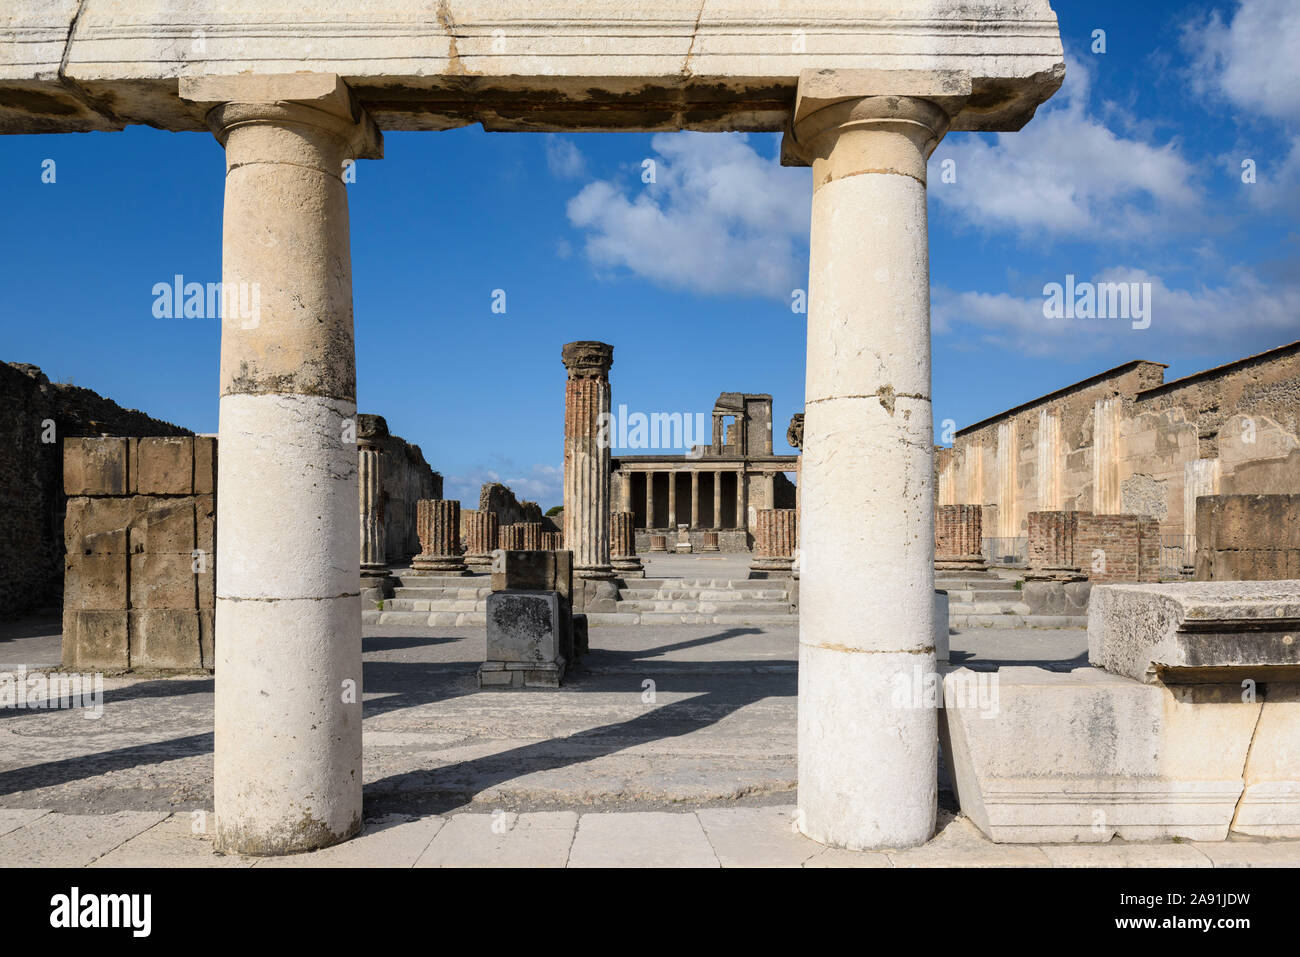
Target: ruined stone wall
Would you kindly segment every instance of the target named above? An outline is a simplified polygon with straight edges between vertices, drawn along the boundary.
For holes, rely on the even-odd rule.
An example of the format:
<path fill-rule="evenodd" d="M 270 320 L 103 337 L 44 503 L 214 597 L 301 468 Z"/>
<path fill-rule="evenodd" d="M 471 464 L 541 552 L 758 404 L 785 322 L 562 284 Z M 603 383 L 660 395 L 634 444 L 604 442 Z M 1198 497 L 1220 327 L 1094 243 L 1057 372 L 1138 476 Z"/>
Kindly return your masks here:
<path fill-rule="evenodd" d="M 544 517 L 538 503 L 528 501 L 520 502 L 509 487 L 500 483 L 486 483 L 481 487 L 478 509 L 482 511 L 490 511 L 497 514 L 501 526 L 523 523 L 545 523 L 550 531 L 554 523 Z"/>
<path fill-rule="evenodd" d="M 63 597 L 63 666 L 83 670 L 183 670 L 212 668 L 215 595 L 215 525 L 216 441 L 213 437 L 67 438 L 63 446 L 63 483 L 67 495 L 65 583 Z"/>
<path fill-rule="evenodd" d="M 1196 533 L 1198 544 L 1195 574 L 1197 580 L 1259 581 L 1300 579 L 1300 494 L 1280 495 L 1228 495 L 1197 498 Z"/>
<path fill-rule="evenodd" d="M 421 550 L 416 524 L 417 502 L 422 499 L 441 499 L 443 494 L 443 477 L 432 469 L 425 459 L 419 446 L 411 444 L 397 436 L 389 435 L 382 442 L 383 491 L 385 526 L 385 554 L 389 564 L 397 565 L 404 564 Z"/>
<path fill-rule="evenodd" d="M 94 435 L 189 435 L 187 430 L 132 409 L 124 408 L 90 390 L 73 385 L 53 383 L 34 365 L 0 362 L 0 445 L 6 452 L 0 456 L 0 617 L 13 618 L 33 610 L 58 607 L 63 584 L 65 495 L 63 490 L 61 445 L 63 438 Z"/>
<path fill-rule="evenodd" d="M 1197 495 L 1220 493 L 1300 493 L 1300 342 L 1165 384 L 1157 363 L 1137 362 L 1078 384 L 958 433 L 954 447 L 936 452 L 938 503 L 986 505 L 984 535 L 1025 535 L 1029 511 L 1075 510 L 1104 514 L 1148 515 L 1157 520 L 1164 538 L 1179 541 L 1195 532 L 1191 514 Z"/>
<path fill-rule="evenodd" d="M 1135 395 L 1140 391 L 1162 382 L 1164 366 L 1151 362 L 1134 362 L 1091 378 L 958 432 L 953 447 L 936 456 L 936 489 L 939 504 L 977 504 L 985 506 L 983 534 L 987 537 L 1025 536 L 1030 511 L 1092 509 L 1095 483 L 1093 454 L 1094 411 L 1097 401 Z M 1046 461 L 1039 454 L 1039 443 L 1047 441 L 1049 430 L 1054 454 Z M 1038 486 L 1043 469 L 1054 469 L 1053 477 L 1043 476 L 1044 489 L 1052 489 L 1051 499 Z"/>

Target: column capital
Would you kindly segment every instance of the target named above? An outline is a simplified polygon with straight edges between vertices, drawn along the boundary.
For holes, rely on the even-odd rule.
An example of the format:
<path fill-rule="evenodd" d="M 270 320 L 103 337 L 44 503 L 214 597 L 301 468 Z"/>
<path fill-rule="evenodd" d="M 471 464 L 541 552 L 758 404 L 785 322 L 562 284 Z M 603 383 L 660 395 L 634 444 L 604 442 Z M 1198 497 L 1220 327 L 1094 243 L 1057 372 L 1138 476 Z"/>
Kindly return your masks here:
<path fill-rule="evenodd" d="M 594 378 L 607 378 L 613 360 L 613 345 L 595 341 L 577 341 L 565 344 L 562 348 L 562 361 L 571 379 Z"/>
<path fill-rule="evenodd" d="M 815 188 L 835 179 L 864 172 L 904 174 L 925 182 L 925 163 L 971 95 L 971 75 L 960 71 L 812 70 L 801 73 L 789 127 L 782 142 L 781 164 L 788 166 L 814 166 Z M 861 133 L 893 134 L 888 137 L 857 138 L 859 147 L 842 163 L 843 169 L 826 168 L 832 150 L 846 135 Z M 901 136 L 912 148 L 895 143 Z"/>
<path fill-rule="evenodd" d="M 250 126 L 298 126 L 324 131 L 342 142 L 346 155 L 352 159 L 380 159 L 383 155 L 383 140 L 381 132 L 341 78 L 334 74 L 287 74 L 183 77 L 179 82 L 179 94 L 182 99 L 207 107 L 206 122 L 224 148 L 231 129 Z"/>
<path fill-rule="evenodd" d="M 389 437 L 389 431 L 386 421 L 383 416 L 372 414 L 357 414 L 356 434 L 358 446 L 363 449 L 381 450 L 384 441 Z"/>

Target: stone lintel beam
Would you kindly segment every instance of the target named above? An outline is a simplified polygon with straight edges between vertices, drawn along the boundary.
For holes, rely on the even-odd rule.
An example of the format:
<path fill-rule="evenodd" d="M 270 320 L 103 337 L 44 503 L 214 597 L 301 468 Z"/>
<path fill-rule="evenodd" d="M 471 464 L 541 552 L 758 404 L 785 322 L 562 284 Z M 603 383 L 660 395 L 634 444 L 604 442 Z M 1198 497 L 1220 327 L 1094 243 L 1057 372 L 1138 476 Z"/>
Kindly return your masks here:
<path fill-rule="evenodd" d="M 561 0 L 540 6 L 528 0 L 442 0 L 437 5 L 380 0 L 342 15 L 325 5 L 289 0 L 274 3 L 180 4 L 158 0 L 10 0 L 0 20 L 0 132 L 46 132 L 119 128 L 135 122 L 173 130 L 202 130 L 204 112 L 177 95 L 177 77 L 239 78 L 259 73 L 316 73 L 343 76 L 382 129 L 446 129 L 480 122 L 490 130 L 781 130 L 801 72 L 813 69 L 860 70 L 885 64 L 896 70 L 965 69 L 972 77 L 972 100 L 954 124 L 955 129 L 1018 130 L 1063 81 L 1064 60 L 1057 19 L 1048 0 L 934 0 L 921 5 L 888 0 L 827 0 L 796 4 L 767 0 L 666 0 L 650 5 Z"/>

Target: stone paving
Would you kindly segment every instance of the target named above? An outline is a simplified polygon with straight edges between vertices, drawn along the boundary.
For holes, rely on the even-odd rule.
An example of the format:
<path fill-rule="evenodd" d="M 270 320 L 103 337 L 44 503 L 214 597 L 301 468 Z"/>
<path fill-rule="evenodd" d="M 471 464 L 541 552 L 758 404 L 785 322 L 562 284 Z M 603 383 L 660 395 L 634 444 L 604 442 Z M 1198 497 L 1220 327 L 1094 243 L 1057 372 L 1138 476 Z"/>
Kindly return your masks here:
<path fill-rule="evenodd" d="M 470 865 L 931 866 L 1300 864 L 1300 843 L 1159 844 L 1052 847 L 992 845 L 956 809 L 950 792 L 941 792 L 941 833 L 921 849 L 863 854 L 825 849 L 793 832 L 797 630 L 695 626 L 601 628 L 580 672 L 558 692 L 479 692 L 473 678 L 485 641 L 480 628 L 368 629 L 365 645 L 365 835 L 340 847 L 281 860 L 218 857 L 204 834 L 212 808 L 212 679 L 210 675 L 106 677 L 103 716 L 91 721 L 75 710 L 0 710 L 0 865 L 21 865 Z M 980 631 L 952 635 L 953 663 L 986 669 L 1017 662 L 1069 670 L 1086 661 L 1086 634 L 1079 630 Z M 0 661 L 7 667 L 57 662 L 58 622 L 51 619 L 9 625 L 0 634 Z"/>
<path fill-rule="evenodd" d="M 755 808 L 709 808 L 692 811 L 582 812 L 575 810 L 418 815 L 395 814 L 369 819 L 362 835 L 344 844 L 309 853 L 269 859 L 214 854 L 204 818 L 190 813 L 118 812 L 108 815 L 74 815 L 36 810 L 0 810 L 0 862 L 11 867 L 644 867 L 1159 867 L 1200 868 L 1300 866 L 1300 842 L 1245 841 L 1133 844 L 1116 841 L 1103 845 L 993 845 L 963 817 L 941 811 L 939 834 L 925 846 L 911 849 L 858 852 L 824 847 L 799 835 L 792 828 L 792 805 Z"/>

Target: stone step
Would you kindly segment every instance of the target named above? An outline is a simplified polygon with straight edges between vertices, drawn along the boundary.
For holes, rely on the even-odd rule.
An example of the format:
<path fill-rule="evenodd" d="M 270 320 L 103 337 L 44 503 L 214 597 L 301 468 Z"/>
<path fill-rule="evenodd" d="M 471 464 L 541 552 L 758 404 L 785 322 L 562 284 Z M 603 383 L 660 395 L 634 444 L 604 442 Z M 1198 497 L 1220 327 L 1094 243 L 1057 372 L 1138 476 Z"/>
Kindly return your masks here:
<path fill-rule="evenodd" d="M 763 600 L 782 601 L 787 600 L 788 594 L 785 590 L 773 589 L 741 589 L 733 590 L 711 589 L 686 589 L 664 588 L 656 590 L 627 588 L 620 589 L 619 596 L 622 600 L 644 601 L 655 600 L 730 602 L 728 601 L 756 601 Z"/>
<path fill-rule="evenodd" d="M 953 578 L 949 579 L 936 577 L 934 586 L 939 589 L 950 590 L 1016 591 L 1016 581 L 999 579 L 993 581 L 973 580 L 962 578 Z"/>
<path fill-rule="evenodd" d="M 951 603 L 962 602 L 981 602 L 1018 603 L 1022 601 L 1022 593 L 1014 590 L 992 590 L 980 589 L 974 590 L 946 589 Z"/>
<path fill-rule="evenodd" d="M 375 610 L 362 611 L 362 623 L 368 625 L 397 625 L 426 627 L 433 626 L 482 626 L 486 624 L 486 612 L 454 612 L 442 611 L 436 612 L 396 611 L 387 610 L 381 611 Z"/>
<path fill-rule="evenodd" d="M 1078 628 L 1086 628 L 1088 623 L 1087 616 L 1064 616 L 1001 614 L 950 614 L 950 628 L 958 631 L 965 630 L 989 629 Z"/>
<path fill-rule="evenodd" d="M 460 612 L 471 611 L 486 612 L 486 599 L 451 599 L 431 600 L 400 597 L 386 600 L 383 611 L 435 612 Z"/>
<path fill-rule="evenodd" d="M 965 614 L 986 615 L 1027 615 L 1031 612 L 1028 606 L 1020 602 L 949 602 L 949 615 Z"/>
<path fill-rule="evenodd" d="M 680 600 L 638 600 L 634 601 L 619 601 L 618 612 L 653 613 L 665 612 L 705 614 L 777 614 L 788 613 L 789 606 L 787 601 L 731 601 L 719 602 Z"/>
<path fill-rule="evenodd" d="M 462 588 L 446 587 L 409 587 L 404 586 L 394 589 L 394 598 L 399 599 L 422 599 L 426 600 L 445 599 L 477 599 L 486 598 L 491 592 L 490 587 L 466 587 Z"/>

